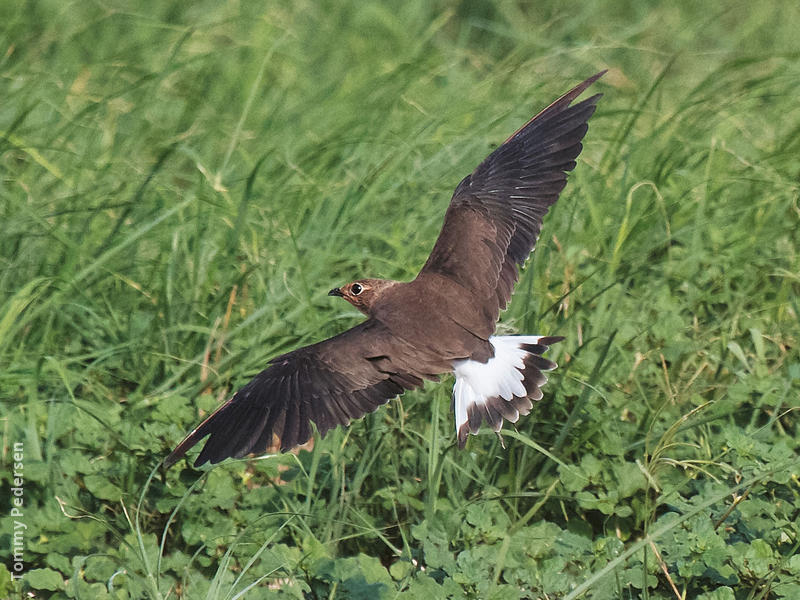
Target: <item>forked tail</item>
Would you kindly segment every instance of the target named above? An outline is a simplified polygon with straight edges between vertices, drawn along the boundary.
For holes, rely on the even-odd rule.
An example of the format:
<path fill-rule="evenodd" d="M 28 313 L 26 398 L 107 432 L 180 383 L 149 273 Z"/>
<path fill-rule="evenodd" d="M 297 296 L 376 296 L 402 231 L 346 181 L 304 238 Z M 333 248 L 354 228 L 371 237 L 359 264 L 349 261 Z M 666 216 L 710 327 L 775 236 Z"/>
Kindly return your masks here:
<path fill-rule="evenodd" d="M 453 391 L 453 403 L 459 447 L 464 448 L 469 432 L 476 435 L 484 419 L 495 432 L 500 431 L 504 419 L 515 424 L 520 415 L 527 415 L 532 407 L 532 401 L 539 401 L 543 395 L 540 388 L 548 381 L 544 371 L 551 371 L 557 367 L 556 363 L 542 357 L 549 346 L 565 338 L 554 336 L 494 336 L 489 338 L 494 350 L 494 356 L 485 363 L 472 360 L 462 360 L 454 362 L 455 383 Z"/>

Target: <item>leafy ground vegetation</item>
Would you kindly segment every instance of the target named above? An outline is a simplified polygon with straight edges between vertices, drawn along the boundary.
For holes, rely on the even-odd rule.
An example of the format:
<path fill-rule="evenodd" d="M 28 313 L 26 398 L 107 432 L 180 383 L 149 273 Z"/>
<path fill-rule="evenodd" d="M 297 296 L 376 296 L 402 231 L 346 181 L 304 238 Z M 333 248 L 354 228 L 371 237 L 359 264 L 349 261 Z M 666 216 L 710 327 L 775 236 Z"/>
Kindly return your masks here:
<path fill-rule="evenodd" d="M 2 478 L 0 598 L 299 598 L 800 599 L 800 64 L 798 3 L 596 3 L 361 2 L 59 2 L 0 2 L 0 307 Z M 505 434 L 506 450 L 490 432 L 457 451 L 449 400 L 451 381 L 410 394 L 299 453 L 230 462 L 198 472 L 183 461 L 166 473 L 158 464 L 184 433 L 275 355 L 358 323 L 360 315 L 325 291 L 361 275 L 412 279 L 433 245 L 449 195 L 462 176 L 530 115 L 569 87 L 604 67 L 611 70 L 596 87 L 605 93 L 579 163 L 502 320 L 501 331 L 566 335 L 551 352 L 561 365 L 533 413 Z"/>

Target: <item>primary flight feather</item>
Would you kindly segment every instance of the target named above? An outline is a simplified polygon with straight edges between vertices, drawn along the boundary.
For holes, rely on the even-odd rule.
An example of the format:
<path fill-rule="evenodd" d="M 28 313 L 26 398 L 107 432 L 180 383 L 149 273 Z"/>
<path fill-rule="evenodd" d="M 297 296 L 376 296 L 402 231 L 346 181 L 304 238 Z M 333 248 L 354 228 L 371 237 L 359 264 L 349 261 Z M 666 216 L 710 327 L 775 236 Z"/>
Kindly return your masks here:
<path fill-rule="evenodd" d="M 276 446 L 285 451 L 306 442 L 312 435 L 312 421 L 322 435 L 338 425 L 347 425 L 406 391 L 449 372 L 455 373 L 453 400 L 459 446 L 464 447 L 469 433 L 477 433 L 483 421 L 498 432 L 504 419 L 514 423 L 542 397 L 541 388 L 547 380 L 544 373 L 557 366 L 542 356 L 550 345 L 564 338 L 536 336 L 493 336 L 499 314 L 509 302 L 519 270 L 537 243 L 544 215 L 566 185 L 566 173 L 573 169 L 600 93 L 573 104 L 580 94 L 606 72 L 600 72 L 575 87 L 527 122 L 459 183 L 448 207 L 441 232 L 426 263 L 411 283 L 377 279 L 362 279 L 329 291 L 329 295 L 342 297 L 366 315 L 368 320 L 330 339 L 281 355 L 190 433 L 164 461 L 170 467 L 203 438 L 209 437 L 194 466 L 263 451 Z"/>

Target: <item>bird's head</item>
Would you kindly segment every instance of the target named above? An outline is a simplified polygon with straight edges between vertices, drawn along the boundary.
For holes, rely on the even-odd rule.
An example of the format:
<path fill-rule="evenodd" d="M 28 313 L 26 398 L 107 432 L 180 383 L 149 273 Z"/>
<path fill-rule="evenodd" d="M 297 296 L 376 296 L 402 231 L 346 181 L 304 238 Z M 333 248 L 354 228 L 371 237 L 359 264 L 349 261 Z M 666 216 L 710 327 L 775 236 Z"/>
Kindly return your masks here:
<path fill-rule="evenodd" d="M 347 284 L 341 287 L 337 287 L 329 291 L 328 295 L 342 297 L 359 310 L 369 317 L 372 308 L 379 299 L 385 290 L 397 283 L 396 281 L 377 279 L 362 279 Z"/>

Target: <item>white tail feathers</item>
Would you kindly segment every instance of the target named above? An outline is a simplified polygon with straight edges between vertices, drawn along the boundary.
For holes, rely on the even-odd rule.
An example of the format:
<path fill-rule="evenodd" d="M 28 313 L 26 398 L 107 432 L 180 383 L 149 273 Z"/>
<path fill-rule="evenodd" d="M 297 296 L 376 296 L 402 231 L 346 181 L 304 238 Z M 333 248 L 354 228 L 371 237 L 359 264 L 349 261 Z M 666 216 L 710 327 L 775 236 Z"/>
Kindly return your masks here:
<path fill-rule="evenodd" d="M 522 415 L 528 414 L 533 402 L 542 398 L 541 386 L 548 381 L 543 372 L 555 369 L 557 365 L 541 356 L 551 344 L 561 341 L 562 337 L 526 336 L 493 336 L 488 338 L 494 349 L 494 356 L 485 363 L 472 360 L 460 360 L 453 363 L 456 380 L 453 391 L 453 402 L 459 446 L 464 447 L 469 433 L 476 434 L 483 420 L 496 432 L 500 430 L 504 418 L 513 423 Z"/>

